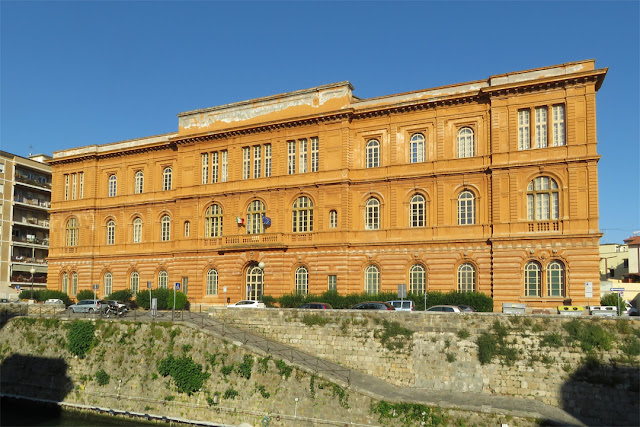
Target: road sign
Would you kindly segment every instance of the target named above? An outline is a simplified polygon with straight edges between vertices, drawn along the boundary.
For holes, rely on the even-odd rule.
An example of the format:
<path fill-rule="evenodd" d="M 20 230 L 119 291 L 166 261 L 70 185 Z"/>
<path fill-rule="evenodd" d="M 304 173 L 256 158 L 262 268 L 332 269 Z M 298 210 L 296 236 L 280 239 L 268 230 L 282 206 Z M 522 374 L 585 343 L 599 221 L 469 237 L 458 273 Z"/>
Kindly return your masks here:
<path fill-rule="evenodd" d="M 99 290 L 99 284 L 94 284 L 93 286 L 93 290 Z"/>
<path fill-rule="evenodd" d="M 610 291 L 613 292 L 624 292 L 625 290 L 625 288 L 611 288 Z"/>
<path fill-rule="evenodd" d="M 398 298 L 399 298 L 403 299 L 407 297 L 407 289 L 406 284 L 399 284 L 398 287 Z"/>
<path fill-rule="evenodd" d="M 588 298 L 592 298 L 593 296 L 593 282 L 585 282 L 585 297 Z"/>
<path fill-rule="evenodd" d="M 16 285 L 15 289 L 19 291 L 21 288 L 21 286 L 20 285 Z"/>
<path fill-rule="evenodd" d="M 180 282 L 175 282 L 175 287 L 173 288 L 177 291 L 180 290 L 181 284 Z"/>
<path fill-rule="evenodd" d="M 147 281 L 146 284 L 147 284 L 147 288 L 150 289 L 151 289 L 152 285 L 152 282 L 151 281 Z"/>

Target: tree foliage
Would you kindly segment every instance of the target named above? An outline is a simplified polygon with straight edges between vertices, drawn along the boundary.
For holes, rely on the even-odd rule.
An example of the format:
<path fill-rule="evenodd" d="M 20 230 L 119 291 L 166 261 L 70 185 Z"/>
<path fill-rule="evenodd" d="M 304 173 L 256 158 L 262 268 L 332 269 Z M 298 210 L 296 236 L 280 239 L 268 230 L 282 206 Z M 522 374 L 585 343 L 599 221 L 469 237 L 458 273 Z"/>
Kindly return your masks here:
<path fill-rule="evenodd" d="M 70 324 L 68 334 L 68 348 L 71 353 L 82 359 L 91 348 L 93 343 L 95 332 L 95 326 L 92 322 L 76 320 Z"/>

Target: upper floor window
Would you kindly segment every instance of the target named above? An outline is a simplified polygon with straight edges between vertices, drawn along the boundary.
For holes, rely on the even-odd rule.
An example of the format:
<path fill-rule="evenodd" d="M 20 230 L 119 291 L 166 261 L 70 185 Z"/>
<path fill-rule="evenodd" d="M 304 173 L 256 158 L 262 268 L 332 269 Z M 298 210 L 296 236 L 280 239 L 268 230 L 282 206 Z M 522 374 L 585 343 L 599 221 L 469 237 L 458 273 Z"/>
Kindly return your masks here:
<path fill-rule="evenodd" d="M 470 225 L 475 224 L 475 196 L 470 190 L 465 190 L 460 193 L 458 197 L 458 225 Z"/>
<path fill-rule="evenodd" d="M 79 231 L 78 222 L 77 218 L 71 218 L 67 221 L 66 228 L 66 246 L 77 246 L 78 244 Z"/>
<path fill-rule="evenodd" d="M 71 196 L 72 200 L 75 200 L 76 199 L 77 191 L 77 175 L 78 174 L 74 173 L 72 175 L 72 189 Z"/>
<path fill-rule="evenodd" d="M 139 292 L 139 280 L 140 282 L 139 274 L 137 271 L 133 271 L 130 275 L 130 288 L 134 296 L 135 295 Z"/>
<path fill-rule="evenodd" d="M 365 207 L 365 230 L 375 230 L 380 228 L 380 203 L 378 199 L 372 197 L 367 200 Z"/>
<path fill-rule="evenodd" d="M 108 181 L 109 185 L 108 186 L 108 196 L 111 197 L 115 197 L 117 193 L 117 178 L 115 174 L 113 174 L 109 176 Z"/>
<path fill-rule="evenodd" d="M 317 172 L 319 169 L 319 141 L 318 137 L 312 137 L 311 140 L 311 172 Z"/>
<path fill-rule="evenodd" d="M 170 239 L 170 232 L 171 220 L 169 216 L 168 215 L 164 215 L 161 220 L 161 241 L 169 241 Z"/>
<path fill-rule="evenodd" d="M 203 184 L 207 184 L 209 179 L 209 153 L 202 153 L 201 156 L 201 183 Z"/>
<path fill-rule="evenodd" d="M 104 274 L 103 281 L 103 292 L 104 296 L 109 296 L 112 292 L 112 284 L 113 280 L 112 273 L 108 272 Z"/>
<path fill-rule="evenodd" d="M 205 217 L 205 237 L 218 237 L 222 236 L 223 222 L 223 214 L 222 209 L 218 204 L 213 204 L 206 210 Z"/>
<path fill-rule="evenodd" d="M 247 234 L 260 234 L 264 232 L 263 217 L 266 213 L 265 206 L 263 202 L 259 200 L 253 200 L 249 205 L 247 211 Z"/>
<path fill-rule="evenodd" d="M 424 196 L 417 194 L 411 198 L 410 203 L 410 227 L 426 227 L 426 204 Z"/>
<path fill-rule="evenodd" d="M 251 156 L 250 147 L 243 147 L 243 173 L 242 178 L 245 179 L 249 179 L 250 177 L 250 166 Z"/>
<path fill-rule="evenodd" d="M 170 167 L 166 167 L 163 171 L 163 191 L 167 191 L 172 189 L 172 168 Z"/>
<path fill-rule="evenodd" d="M 328 291 L 333 292 L 337 292 L 337 275 L 328 275 Z"/>
<path fill-rule="evenodd" d="M 202 184 L 222 182 L 227 182 L 228 166 L 227 162 L 228 158 L 226 149 L 219 152 L 217 151 L 209 153 L 201 153 L 201 180 Z"/>
<path fill-rule="evenodd" d="M 64 174 L 64 181 L 65 185 L 64 190 L 64 200 L 68 200 L 69 199 L 70 179 L 70 175 L 68 174 Z"/>
<path fill-rule="evenodd" d="M 530 182 L 527 188 L 527 214 L 529 220 L 557 220 L 559 216 L 559 197 L 558 186 L 555 180 L 549 177 L 542 176 L 536 178 Z"/>
<path fill-rule="evenodd" d="M 84 172 L 77 172 L 79 173 L 64 174 L 64 200 L 75 200 L 76 198 L 81 199 L 83 198 L 84 182 Z"/>
<path fill-rule="evenodd" d="M 544 148 L 550 145 L 555 146 L 561 146 L 566 145 L 565 116 L 565 108 L 564 104 L 550 106 L 540 106 L 532 108 L 522 109 L 518 111 L 518 150 L 524 150 L 534 148 Z M 534 126 L 532 128 L 530 123 L 532 111 L 534 116 Z M 549 110 L 551 110 L 551 123 L 549 123 Z M 532 148 L 532 137 L 535 145 Z"/>
<path fill-rule="evenodd" d="M 288 150 L 288 159 L 287 163 L 288 167 L 287 168 L 288 174 L 294 174 L 296 171 L 296 141 L 292 140 L 287 142 Z"/>
<path fill-rule="evenodd" d="M 189 237 L 190 235 L 190 221 L 185 221 L 184 224 L 184 237 Z"/>
<path fill-rule="evenodd" d="M 221 154 L 221 182 L 227 182 L 228 180 L 228 152 L 227 150 L 223 150 L 220 154 Z"/>
<path fill-rule="evenodd" d="M 309 232 L 313 231 L 313 203 L 309 197 L 301 196 L 294 202 L 292 219 L 293 223 L 293 232 Z"/>
<path fill-rule="evenodd" d="M 134 219 L 133 224 L 133 243 L 140 243 L 142 240 L 142 219 L 138 217 Z"/>
<path fill-rule="evenodd" d="M 253 147 L 254 154 L 253 157 L 253 167 L 254 175 L 253 173 L 254 178 L 259 178 L 261 177 L 262 167 L 262 147 L 258 145 Z"/>
<path fill-rule="evenodd" d="M 372 168 L 380 166 L 380 142 L 376 139 L 372 139 L 367 142 L 366 147 L 366 168 Z"/>
<path fill-rule="evenodd" d="M 291 140 L 287 141 L 287 174 L 304 173 L 309 171 L 314 172 L 318 171 L 319 159 L 319 141 L 317 137 L 310 138 L 311 144 L 311 156 L 309 156 L 309 141 L 307 138 L 302 138 L 298 140 Z"/>
<path fill-rule="evenodd" d="M 423 265 L 419 264 L 414 264 L 410 269 L 409 274 L 410 278 L 409 283 L 409 292 L 415 294 L 424 294 L 426 287 L 426 271 Z"/>
<path fill-rule="evenodd" d="M 458 131 L 457 138 L 458 158 L 474 157 L 475 153 L 474 134 L 472 129 L 468 127 L 463 127 Z"/>
<path fill-rule="evenodd" d="M 168 287 L 168 273 L 164 270 L 163 270 L 158 273 L 158 281 L 157 288 L 160 289 L 167 289 Z"/>
<path fill-rule="evenodd" d="M 304 138 L 299 140 L 299 173 L 306 173 L 307 171 L 307 156 L 308 150 L 307 139 L 304 139 Z"/>
<path fill-rule="evenodd" d="M 107 237 L 106 244 L 109 245 L 113 245 L 115 242 L 115 221 L 113 220 L 109 220 L 107 224 Z"/>
<path fill-rule="evenodd" d="M 338 217 L 337 212 L 336 210 L 331 210 L 329 214 L 329 227 L 332 228 L 337 228 Z"/>
<path fill-rule="evenodd" d="M 143 193 L 144 177 L 144 172 L 140 170 L 135 173 L 134 182 L 134 192 L 135 194 L 139 194 Z"/>
<path fill-rule="evenodd" d="M 272 173 L 272 159 L 271 144 L 265 144 L 264 147 L 264 176 L 267 177 L 271 177 Z"/>
<path fill-rule="evenodd" d="M 84 172 L 80 172 L 78 173 L 79 177 L 79 199 L 83 199 L 84 193 Z"/>
<path fill-rule="evenodd" d="M 218 273 L 215 269 L 211 269 L 207 271 L 206 288 L 206 295 L 218 295 Z"/>
<path fill-rule="evenodd" d="M 475 292 L 476 288 L 476 274 L 475 268 L 472 264 L 468 263 L 464 263 L 459 266 L 457 272 L 458 292 Z"/>
<path fill-rule="evenodd" d="M 375 265 L 368 265 L 365 270 L 365 287 L 364 291 L 368 294 L 378 294 L 380 289 L 380 273 L 378 267 Z"/>
<path fill-rule="evenodd" d="M 422 133 L 416 133 L 411 136 L 410 141 L 410 163 L 417 163 L 424 162 L 426 157 L 426 149 L 425 138 Z"/>
<path fill-rule="evenodd" d="M 308 295 L 308 271 L 305 267 L 301 266 L 296 269 L 295 276 L 295 293 L 302 295 Z"/>

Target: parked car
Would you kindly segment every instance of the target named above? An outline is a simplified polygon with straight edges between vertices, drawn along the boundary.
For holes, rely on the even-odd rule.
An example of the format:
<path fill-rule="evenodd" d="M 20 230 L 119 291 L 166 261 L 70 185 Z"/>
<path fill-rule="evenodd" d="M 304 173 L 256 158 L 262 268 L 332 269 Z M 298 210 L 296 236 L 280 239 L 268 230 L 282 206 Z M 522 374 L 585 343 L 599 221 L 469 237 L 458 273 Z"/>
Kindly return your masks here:
<path fill-rule="evenodd" d="M 265 304 L 261 302 L 250 300 L 242 300 L 232 304 L 228 305 L 227 308 L 265 308 Z"/>
<path fill-rule="evenodd" d="M 430 307 L 426 311 L 426 312 L 435 313 L 462 313 L 462 311 L 459 306 L 447 305 L 438 305 Z"/>
<path fill-rule="evenodd" d="M 354 305 L 349 309 L 358 310 L 395 310 L 395 308 L 390 304 L 386 302 L 374 301 L 367 301 L 369 302 L 364 302 Z"/>
<path fill-rule="evenodd" d="M 458 305 L 458 306 L 462 312 L 476 312 L 476 311 L 473 307 L 466 305 Z"/>
<path fill-rule="evenodd" d="M 106 301 L 89 299 L 87 300 L 82 300 L 76 303 L 69 306 L 69 310 L 73 313 L 80 312 L 86 312 L 91 313 L 99 311 L 101 306 L 106 303 Z"/>
<path fill-rule="evenodd" d="M 386 302 L 390 304 L 396 309 L 394 310 L 403 311 L 414 311 L 414 302 L 411 300 L 394 300 L 390 301 Z"/>
<path fill-rule="evenodd" d="M 311 303 L 305 303 L 298 307 L 298 308 L 303 309 L 333 309 L 333 308 L 330 304 L 321 302 L 313 302 Z"/>
<path fill-rule="evenodd" d="M 62 304 L 63 306 L 64 302 L 60 299 L 48 299 L 43 303 L 48 304 Z"/>
<path fill-rule="evenodd" d="M 129 309 L 129 307 L 124 302 L 116 300 L 107 300 L 106 303 L 120 311 L 128 311 Z"/>

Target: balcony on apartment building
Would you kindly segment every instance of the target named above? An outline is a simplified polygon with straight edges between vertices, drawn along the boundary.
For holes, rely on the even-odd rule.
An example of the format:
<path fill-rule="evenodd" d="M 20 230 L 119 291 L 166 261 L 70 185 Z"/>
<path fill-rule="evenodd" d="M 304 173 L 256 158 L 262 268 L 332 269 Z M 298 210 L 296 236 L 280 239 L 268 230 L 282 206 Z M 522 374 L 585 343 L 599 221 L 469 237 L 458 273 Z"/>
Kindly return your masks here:
<path fill-rule="evenodd" d="M 44 175 L 29 172 L 17 169 L 14 175 L 14 179 L 16 183 L 24 185 L 28 187 L 51 192 L 51 178 Z"/>
<path fill-rule="evenodd" d="M 37 237 L 33 235 L 19 236 L 15 235 L 11 238 L 15 245 L 16 244 L 23 246 L 30 247 L 36 247 L 49 248 L 49 237 Z"/>
<path fill-rule="evenodd" d="M 51 202 L 45 198 L 35 197 L 31 195 L 25 195 L 17 193 L 14 197 L 14 203 L 21 206 L 40 209 L 48 210 L 51 206 Z"/>
<path fill-rule="evenodd" d="M 14 224 L 17 225 L 35 228 L 49 229 L 49 221 L 48 219 L 26 216 L 23 215 L 19 217 L 14 216 Z"/>

